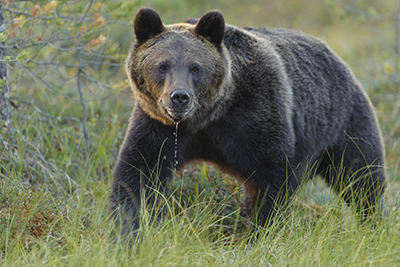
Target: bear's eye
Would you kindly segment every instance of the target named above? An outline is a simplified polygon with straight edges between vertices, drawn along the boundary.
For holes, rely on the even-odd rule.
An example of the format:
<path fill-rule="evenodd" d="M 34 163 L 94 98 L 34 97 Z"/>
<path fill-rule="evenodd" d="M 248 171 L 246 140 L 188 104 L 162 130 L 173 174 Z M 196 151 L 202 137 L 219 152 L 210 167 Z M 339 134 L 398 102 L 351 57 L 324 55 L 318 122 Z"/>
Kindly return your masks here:
<path fill-rule="evenodd" d="M 197 65 L 195 65 L 190 68 L 190 72 L 193 74 L 198 74 L 200 71 L 200 67 Z"/>
<path fill-rule="evenodd" d="M 168 66 L 164 64 L 161 64 L 158 68 L 161 73 L 166 73 L 168 70 Z"/>

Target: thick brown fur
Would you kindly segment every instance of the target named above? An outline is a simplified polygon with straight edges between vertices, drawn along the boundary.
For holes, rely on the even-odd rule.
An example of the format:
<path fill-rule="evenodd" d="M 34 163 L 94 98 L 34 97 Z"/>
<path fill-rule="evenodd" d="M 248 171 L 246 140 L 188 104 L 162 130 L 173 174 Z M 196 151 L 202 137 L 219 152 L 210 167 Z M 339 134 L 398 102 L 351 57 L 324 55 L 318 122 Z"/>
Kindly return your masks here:
<path fill-rule="evenodd" d="M 217 11 L 208 12 L 201 19 L 165 26 L 156 12 L 149 8 L 141 8 L 136 15 L 134 26 L 137 42 L 133 45 L 126 63 L 127 72 L 136 100 L 129 127 L 114 170 L 115 179 L 111 196 L 112 207 L 116 214 L 123 214 L 123 224 L 124 232 L 138 229 L 139 207 L 143 201 L 152 203 L 151 191 L 162 189 L 173 172 L 175 144 L 174 139 L 175 123 L 179 123 L 178 131 L 177 170 L 192 160 L 206 160 L 214 163 L 234 176 L 244 184 L 248 206 L 257 223 L 262 226 L 270 221 L 274 208 L 284 206 L 287 199 L 298 186 L 305 173 L 321 174 L 335 190 L 341 193 L 348 203 L 355 203 L 360 214 L 369 214 L 380 200 L 384 190 L 385 175 L 384 168 L 384 150 L 377 120 L 371 103 L 347 65 L 321 41 L 300 32 L 280 29 L 254 28 L 239 28 L 225 24 L 222 14 Z M 338 175 L 342 169 L 345 175 Z"/>

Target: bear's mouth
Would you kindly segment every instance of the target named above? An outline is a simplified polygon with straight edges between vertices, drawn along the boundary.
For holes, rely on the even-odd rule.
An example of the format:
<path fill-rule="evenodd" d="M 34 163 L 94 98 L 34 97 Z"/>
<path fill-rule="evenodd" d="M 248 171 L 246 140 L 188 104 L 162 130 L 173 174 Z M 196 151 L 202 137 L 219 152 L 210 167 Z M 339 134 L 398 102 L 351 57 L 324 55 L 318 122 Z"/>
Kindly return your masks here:
<path fill-rule="evenodd" d="M 190 114 L 193 109 L 193 106 L 190 106 L 189 108 L 182 110 L 171 108 L 163 107 L 166 115 L 167 115 L 167 117 L 175 123 L 178 123 L 188 118 Z"/>

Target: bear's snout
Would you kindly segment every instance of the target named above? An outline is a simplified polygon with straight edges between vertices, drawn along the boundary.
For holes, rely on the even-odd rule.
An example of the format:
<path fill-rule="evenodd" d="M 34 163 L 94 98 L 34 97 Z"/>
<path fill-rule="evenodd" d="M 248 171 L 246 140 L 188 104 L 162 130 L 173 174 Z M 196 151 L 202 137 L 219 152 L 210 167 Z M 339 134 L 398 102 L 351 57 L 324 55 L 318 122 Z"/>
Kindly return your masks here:
<path fill-rule="evenodd" d="M 182 89 L 177 89 L 170 92 L 165 92 L 161 98 L 160 102 L 163 108 L 167 114 L 169 118 L 176 122 L 176 121 L 180 121 L 186 118 L 193 109 L 193 99 L 191 95 L 188 90 Z"/>
<path fill-rule="evenodd" d="M 170 99 L 173 104 L 178 108 L 183 108 L 189 104 L 191 98 L 189 93 L 185 90 L 174 90 L 170 95 Z"/>

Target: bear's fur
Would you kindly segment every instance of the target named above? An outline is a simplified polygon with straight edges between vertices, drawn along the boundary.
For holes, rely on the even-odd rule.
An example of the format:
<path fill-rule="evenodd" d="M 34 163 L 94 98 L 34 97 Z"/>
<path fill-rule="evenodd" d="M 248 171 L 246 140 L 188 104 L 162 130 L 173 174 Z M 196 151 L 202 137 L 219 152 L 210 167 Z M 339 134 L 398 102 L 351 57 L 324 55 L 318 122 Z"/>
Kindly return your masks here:
<path fill-rule="evenodd" d="M 207 12 L 201 19 L 165 26 L 156 12 L 149 8 L 141 8 L 136 15 L 134 25 L 137 43 L 133 45 L 126 63 L 126 69 L 136 100 L 129 127 L 114 170 L 115 179 L 112 190 L 111 202 L 116 215 L 122 208 L 124 215 L 124 231 L 138 229 L 138 215 L 141 199 L 149 201 L 152 189 L 157 185 L 163 187 L 173 171 L 175 144 L 174 139 L 175 123 L 179 122 L 178 133 L 177 170 L 192 160 L 205 160 L 213 163 L 235 177 L 245 187 L 245 203 L 259 225 L 264 226 L 269 220 L 275 207 L 280 207 L 298 186 L 305 173 L 319 174 L 350 203 L 354 201 L 360 214 L 368 214 L 380 200 L 384 190 L 385 175 L 384 168 L 384 149 L 378 123 L 371 103 L 347 65 L 321 41 L 297 31 L 261 28 L 239 28 L 225 24 L 222 14 L 217 11 Z"/>

